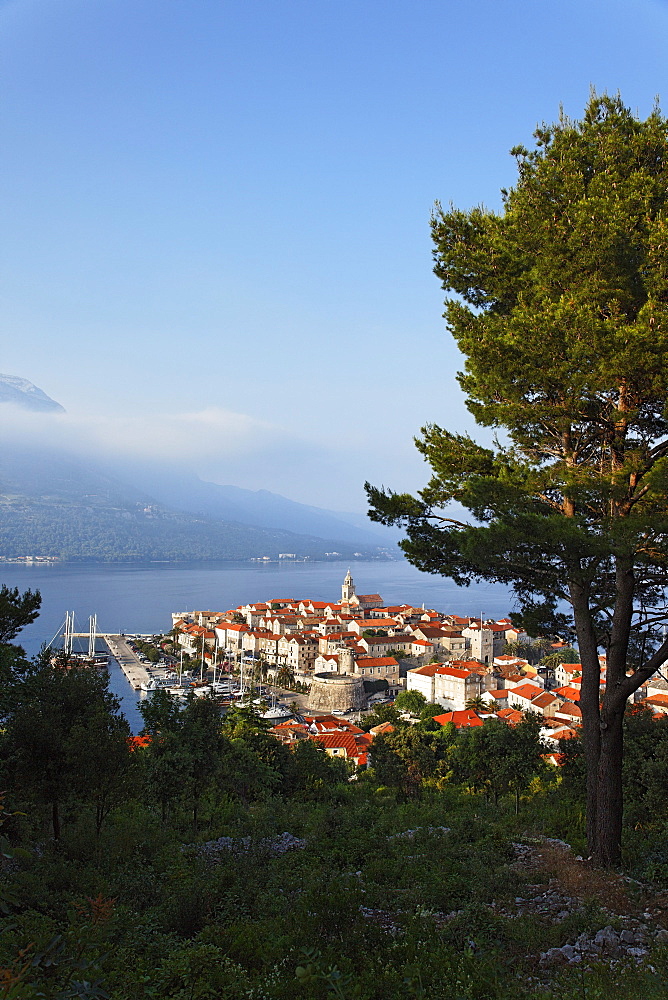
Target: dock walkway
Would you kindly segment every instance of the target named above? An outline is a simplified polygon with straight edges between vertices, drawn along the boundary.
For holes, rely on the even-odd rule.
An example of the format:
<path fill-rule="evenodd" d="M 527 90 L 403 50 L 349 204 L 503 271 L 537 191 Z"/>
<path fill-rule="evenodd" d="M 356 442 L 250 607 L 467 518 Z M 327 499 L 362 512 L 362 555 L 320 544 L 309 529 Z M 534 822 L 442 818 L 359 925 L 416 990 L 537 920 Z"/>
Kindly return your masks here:
<path fill-rule="evenodd" d="M 130 647 L 124 636 L 117 634 L 106 634 L 98 636 L 103 638 L 108 647 L 110 653 L 116 660 L 134 690 L 139 690 L 142 683 L 148 682 L 149 674 L 147 670 Z"/>

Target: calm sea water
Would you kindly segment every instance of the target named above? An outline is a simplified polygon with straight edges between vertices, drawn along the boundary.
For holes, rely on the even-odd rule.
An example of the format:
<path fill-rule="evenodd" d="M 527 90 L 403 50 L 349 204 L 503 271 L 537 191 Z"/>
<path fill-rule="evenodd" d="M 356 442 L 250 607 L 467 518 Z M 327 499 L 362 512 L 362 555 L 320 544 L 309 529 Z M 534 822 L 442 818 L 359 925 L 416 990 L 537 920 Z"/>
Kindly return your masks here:
<path fill-rule="evenodd" d="M 97 614 L 99 632 L 151 633 L 168 631 L 172 626 L 171 613 L 192 610 L 225 610 L 242 604 L 282 597 L 305 598 L 322 601 L 340 600 L 341 585 L 349 566 L 348 562 L 257 564 L 225 563 L 102 565 L 59 564 L 43 566 L 0 565 L 0 582 L 12 587 L 39 589 L 43 597 L 40 618 L 22 632 L 18 640 L 31 655 L 43 644 L 51 642 L 63 626 L 66 611 L 75 611 L 77 631 L 88 631 L 88 615 Z M 509 590 L 501 585 L 481 585 L 463 589 L 446 579 L 421 573 L 405 561 L 355 562 L 350 567 L 358 593 L 379 593 L 387 604 L 408 603 L 466 616 L 504 617 L 514 605 Z M 112 664 L 111 686 L 135 732 L 142 726 L 137 708 L 137 698 L 120 670 Z"/>

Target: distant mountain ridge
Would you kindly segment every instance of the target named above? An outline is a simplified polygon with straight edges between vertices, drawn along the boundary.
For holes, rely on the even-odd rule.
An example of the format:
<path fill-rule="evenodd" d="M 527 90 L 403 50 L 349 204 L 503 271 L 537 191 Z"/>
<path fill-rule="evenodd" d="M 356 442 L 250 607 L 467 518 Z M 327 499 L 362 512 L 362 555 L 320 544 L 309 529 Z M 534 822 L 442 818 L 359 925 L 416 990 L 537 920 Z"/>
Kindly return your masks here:
<path fill-rule="evenodd" d="M 264 489 L 255 491 L 203 481 L 195 475 L 144 462 L 85 460 L 61 450 L 47 450 L 17 444 L 4 446 L 0 458 L 0 558 L 28 555 L 55 556 L 65 559 L 210 559 L 277 558 L 280 552 L 321 559 L 331 553 L 347 558 L 390 557 L 400 536 L 397 530 L 374 524 L 363 515 L 334 512 L 293 501 Z M 27 379 L 0 374 L 0 400 L 30 411 L 64 412 L 64 408 Z"/>
<path fill-rule="evenodd" d="M 42 412 L 65 412 L 65 408 L 46 394 L 41 389 L 25 378 L 0 373 L 0 403 L 10 403 L 23 409 Z"/>
<path fill-rule="evenodd" d="M 292 531 L 327 538 L 336 538 L 365 545 L 378 545 L 393 546 L 401 535 L 398 531 L 375 524 L 361 515 L 333 511 L 300 503 L 266 490 L 253 491 L 237 487 L 206 482 L 196 476 L 151 469 L 146 471 L 135 467 L 131 470 L 117 470 L 117 474 L 148 492 L 161 502 L 177 510 L 214 518 L 235 521 L 259 527 Z"/>
<path fill-rule="evenodd" d="M 173 509 L 149 493 L 69 455 L 31 452 L 23 448 L 5 448 L 0 459 L 0 557 L 49 556 L 71 561 L 144 561 L 239 560 L 268 557 L 276 560 L 282 552 L 318 560 L 335 554 L 345 558 L 391 558 L 389 549 L 374 539 L 369 545 L 334 534 L 323 538 L 307 531 L 295 532 Z"/>

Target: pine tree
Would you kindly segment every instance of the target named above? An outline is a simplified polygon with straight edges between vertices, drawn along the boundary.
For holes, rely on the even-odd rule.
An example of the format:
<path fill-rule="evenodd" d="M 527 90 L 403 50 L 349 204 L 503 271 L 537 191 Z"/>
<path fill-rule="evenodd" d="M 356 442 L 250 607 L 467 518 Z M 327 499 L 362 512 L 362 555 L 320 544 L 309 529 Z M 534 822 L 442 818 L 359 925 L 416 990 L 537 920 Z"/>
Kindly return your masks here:
<path fill-rule="evenodd" d="M 417 566 L 467 584 L 474 580 L 497 580 L 512 585 L 522 608 L 522 623 L 529 634 L 577 635 L 583 674 L 581 703 L 587 770 L 587 823 L 590 852 L 601 864 L 617 864 L 621 857 L 623 718 L 627 699 L 667 659 L 668 644 L 656 638 L 664 618 L 668 539 L 668 122 L 657 107 L 641 121 L 616 97 L 592 95 L 580 122 L 564 117 L 535 131 L 535 149 L 514 148 L 519 171 L 516 187 L 504 192 L 502 211 L 437 209 L 432 218 L 436 271 L 448 293 L 445 318 L 466 361 L 459 379 L 470 411 L 481 426 L 501 429 L 503 441 L 490 448 L 434 425 L 425 427 L 416 445 L 434 470 L 429 484 L 416 497 L 367 486 L 374 519 L 406 526 L 405 554 Z M 607 685 L 600 705 L 599 649 L 607 653 Z M 462 518 L 448 514 L 453 500 L 465 509 Z"/>

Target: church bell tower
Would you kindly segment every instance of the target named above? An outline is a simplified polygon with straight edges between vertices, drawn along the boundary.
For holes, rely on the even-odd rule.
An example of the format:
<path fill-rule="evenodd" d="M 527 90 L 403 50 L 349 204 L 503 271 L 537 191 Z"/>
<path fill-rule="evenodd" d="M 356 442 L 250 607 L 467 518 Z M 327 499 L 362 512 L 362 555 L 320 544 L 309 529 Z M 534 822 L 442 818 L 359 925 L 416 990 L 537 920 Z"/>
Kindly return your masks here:
<path fill-rule="evenodd" d="M 351 600 L 355 595 L 355 586 L 349 569 L 347 573 L 342 586 L 341 603 L 344 604 L 349 604 Z"/>

